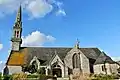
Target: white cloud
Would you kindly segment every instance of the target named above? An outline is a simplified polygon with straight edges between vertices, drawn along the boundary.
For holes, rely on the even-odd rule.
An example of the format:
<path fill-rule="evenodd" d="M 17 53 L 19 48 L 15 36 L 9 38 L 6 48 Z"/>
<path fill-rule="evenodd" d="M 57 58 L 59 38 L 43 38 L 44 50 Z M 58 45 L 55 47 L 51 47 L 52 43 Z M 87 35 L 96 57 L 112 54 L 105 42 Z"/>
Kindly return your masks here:
<path fill-rule="evenodd" d="M 38 18 L 43 17 L 51 12 L 52 12 L 56 5 L 57 7 L 57 12 L 56 10 L 58 16 L 60 14 L 61 15 L 62 13 L 64 17 L 66 13 L 65 12 L 63 8 L 62 7 L 63 3 L 56 0 L 0 0 L 0 14 L 2 17 L 4 13 L 5 16 L 5 14 L 9 14 L 14 12 L 17 11 L 19 6 L 17 5 L 20 5 L 21 2 L 21 4 L 26 12 L 27 12 L 31 19 L 32 18 Z"/>
<path fill-rule="evenodd" d="M 0 71 L 1 73 L 5 65 L 5 62 L 1 61 L 0 62 Z"/>
<path fill-rule="evenodd" d="M 53 8 L 51 4 L 49 4 L 44 0 L 34 0 L 36 1 L 31 1 L 28 5 L 26 9 L 30 12 L 31 12 L 33 18 L 34 17 L 36 18 L 43 17 L 47 14 L 51 12 Z"/>
<path fill-rule="evenodd" d="M 56 10 L 56 15 L 59 16 L 59 15 L 62 16 L 66 16 L 66 13 L 64 9 L 62 8 L 63 4 L 62 2 L 54 2 L 58 7 L 59 8 L 57 12 Z"/>
<path fill-rule="evenodd" d="M 0 51 L 3 47 L 3 44 L 0 44 Z"/>
<path fill-rule="evenodd" d="M 24 47 L 31 46 L 42 46 L 44 43 L 49 42 L 54 42 L 55 40 L 55 38 L 49 35 L 45 35 L 45 34 L 38 31 L 34 31 L 36 32 L 33 32 L 27 36 L 23 36 L 22 39 L 23 41 L 22 46 L 26 46 Z"/>
<path fill-rule="evenodd" d="M 120 57 L 110 57 L 115 61 L 120 61 Z"/>
<path fill-rule="evenodd" d="M 60 9 L 56 12 L 57 17 L 58 16 L 61 15 L 62 16 L 66 16 L 66 14 L 64 10 Z"/>

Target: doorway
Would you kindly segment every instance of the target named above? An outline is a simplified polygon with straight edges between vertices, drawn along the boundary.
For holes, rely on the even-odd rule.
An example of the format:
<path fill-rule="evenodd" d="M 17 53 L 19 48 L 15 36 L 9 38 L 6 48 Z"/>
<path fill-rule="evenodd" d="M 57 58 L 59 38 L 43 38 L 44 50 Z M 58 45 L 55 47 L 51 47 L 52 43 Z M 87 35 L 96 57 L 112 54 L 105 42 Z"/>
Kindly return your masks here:
<path fill-rule="evenodd" d="M 59 68 L 55 68 L 52 70 L 53 76 L 56 75 L 58 77 L 62 77 L 62 70 Z"/>

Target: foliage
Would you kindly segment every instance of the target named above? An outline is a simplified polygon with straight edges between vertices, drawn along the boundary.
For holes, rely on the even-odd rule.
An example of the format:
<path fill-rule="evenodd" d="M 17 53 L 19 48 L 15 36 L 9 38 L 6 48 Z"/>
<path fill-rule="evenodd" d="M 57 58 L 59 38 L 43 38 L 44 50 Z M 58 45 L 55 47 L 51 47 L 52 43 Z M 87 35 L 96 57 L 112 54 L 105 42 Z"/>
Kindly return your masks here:
<path fill-rule="evenodd" d="M 4 75 L 3 78 L 3 80 L 12 80 L 12 76 L 10 75 Z"/>
<path fill-rule="evenodd" d="M 38 78 L 40 76 L 35 74 L 31 74 L 26 76 L 28 77 L 26 78 Z"/>
<path fill-rule="evenodd" d="M 39 80 L 46 80 L 47 79 L 46 75 L 40 74 L 39 76 Z"/>
<path fill-rule="evenodd" d="M 46 76 L 45 74 L 31 74 L 26 77 L 28 78 L 38 78 L 38 80 L 45 80 L 50 79 L 54 79 L 54 77 L 49 75 L 50 76 Z"/>
<path fill-rule="evenodd" d="M 45 68 L 43 67 L 41 68 L 36 72 L 39 74 L 45 74 Z"/>
<path fill-rule="evenodd" d="M 17 74 L 13 74 L 12 77 L 13 75 L 12 80 L 22 80 L 20 79 L 25 80 L 26 80 L 27 76 L 27 74 L 23 73 L 19 73 Z"/>
<path fill-rule="evenodd" d="M 52 76 L 51 75 L 47 76 L 44 74 L 40 74 L 39 76 L 39 80 L 45 80 L 49 79 L 56 80 L 56 78 Z"/>
<path fill-rule="evenodd" d="M 89 78 L 89 74 L 76 73 L 72 74 L 74 75 L 70 75 L 70 79 L 77 80 L 87 80 Z"/>
<path fill-rule="evenodd" d="M 100 74 L 98 75 L 94 74 L 90 77 L 95 79 L 91 79 L 93 80 L 108 80 L 119 79 L 120 76 L 116 74 L 108 75 Z"/>
<path fill-rule="evenodd" d="M 2 79 L 2 73 L 0 73 L 0 80 Z"/>
<path fill-rule="evenodd" d="M 37 72 L 37 68 L 36 70 L 35 65 L 23 65 L 22 68 L 23 73 L 24 72 L 28 72 L 32 74 Z"/>

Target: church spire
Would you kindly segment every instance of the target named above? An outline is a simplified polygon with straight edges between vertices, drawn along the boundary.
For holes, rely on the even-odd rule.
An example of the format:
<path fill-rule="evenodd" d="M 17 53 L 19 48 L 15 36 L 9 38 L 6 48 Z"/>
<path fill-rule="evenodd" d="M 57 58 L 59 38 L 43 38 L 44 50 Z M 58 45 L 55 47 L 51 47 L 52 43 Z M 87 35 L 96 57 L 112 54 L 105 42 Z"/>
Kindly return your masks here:
<path fill-rule="evenodd" d="M 17 22 L 21 22 L 21 13 L 22 15 L 21 4 L 20 6 L 17 14 L 16 21 Z"/>
<path fill-rule="evenodd" d="M 15 22 L 14 27 L 15 28 L 22 28 L 22 11 L 21 4 L 18 10 Z"/>
<path fill-rule="evenodd" d="M 22 41 L 21 37 L 22 31 L 22 21 L 21 17 L 22 19 L 22 15 L 21 4 L 18 10 L 18 13 L 17 14 L 15 23 L 13 29 L 13 35 L 11 39 L 12 43 L 12 50 L 17 51 L 19 51 Z"/>

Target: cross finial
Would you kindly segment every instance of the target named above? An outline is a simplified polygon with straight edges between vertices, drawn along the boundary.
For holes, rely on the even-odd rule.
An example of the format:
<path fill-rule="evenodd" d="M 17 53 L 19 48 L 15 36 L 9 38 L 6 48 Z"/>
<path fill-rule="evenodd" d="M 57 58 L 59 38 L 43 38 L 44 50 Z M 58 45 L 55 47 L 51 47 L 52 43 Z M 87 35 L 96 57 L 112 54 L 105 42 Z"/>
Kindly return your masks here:
<path fill-rule="evenodd" d="M 55 49 L 55 54 L 57 54 L 57 51 Z"/>
<path fill-rule="evenodd" d="M 78 37 L 75 45 L 75 48 L 79 48 L 79 43 L 80 43 L 78 39 Z"/>

